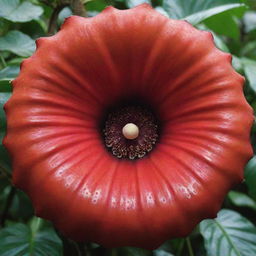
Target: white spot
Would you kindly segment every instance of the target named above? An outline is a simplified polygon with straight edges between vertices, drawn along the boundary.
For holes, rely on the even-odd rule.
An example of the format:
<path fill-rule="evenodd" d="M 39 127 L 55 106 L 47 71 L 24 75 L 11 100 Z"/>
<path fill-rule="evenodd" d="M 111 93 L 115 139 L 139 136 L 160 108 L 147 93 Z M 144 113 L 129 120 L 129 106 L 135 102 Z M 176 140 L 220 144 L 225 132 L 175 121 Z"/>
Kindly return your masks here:
<path fill-rule="evenodd" d="M 166 197 L 162 196 L 160 196 L 159 199 L 161 203 L 166 204 L 167 200 Z"/>
<path fill-rule="evenodd" d="M 136 202 L 135 198 L 126 198 L 125 203 L 125 208 L 126 210 L 135 209 L 136 203 Z"/>
<path fill-rule="evenodd" d="M 197 189 L 195 187 L 197 183 L 196 181 L 191 181 L 187 186 L 181 185 L 178 186 L 179 191 L 182 192 L 183 195 L 187 198 L 188 198 L 188 199 L 197 194 Z"/>
<path fill-rule="evenodd" d="M 66 187 L 70 187 L 72 183 L 73 183 L 75 179 L 74 175 L 67 175 L 69 176 L 65 177 L 65 183 L 64 183 Z"/>
<path fill-rule="evenodd" d="M 146 200 L 149 205 L 156 203 L 155 202 L 154 198 L 152 194 L 152 192 L 147 192 L 146 195 Z"/>
<path fill-rule="evenodd" d="M 80 193 L 79 194 L 85 198 L 90 198 L 91 197 L 91 193 L 89 189 L 86 184 L 85 184 L 80 191 Z"/>
<path fill-rule="evenodd" d="M 101 190 L 99 189 L 97 190 L 95 190 L 92 196 L 92 203 L 96 204 L 100 198 L 101 196 Z"/>
<path fill-rule="evenodd" d="M 115 208 L 117 205 L 117 201 L 115 197 L 112 197 L 111 200 L 111 206 Z"/>
<path fill-rule="evenodd" d="M 56 172 L 55 173 L 55 177 L 59 179 L 61 179 L 63 175 L 65 172 L 65 170 L 66 172 L 68 168 L 65 167 L 65 164 L 64 166 L 60 166 Z"/>

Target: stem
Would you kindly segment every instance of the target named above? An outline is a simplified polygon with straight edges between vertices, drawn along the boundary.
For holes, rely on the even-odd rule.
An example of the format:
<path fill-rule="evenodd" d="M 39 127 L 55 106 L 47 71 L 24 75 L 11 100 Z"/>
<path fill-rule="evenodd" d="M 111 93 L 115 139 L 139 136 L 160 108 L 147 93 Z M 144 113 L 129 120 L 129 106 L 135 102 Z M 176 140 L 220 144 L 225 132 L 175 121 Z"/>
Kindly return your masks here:
<path fill-rule="evenodd" d="M 3 208 L 3 211 L 0 222 L 0 224 L 3 228 L 5 226 L 5 222 L 8 214 L 8 212 L 12 204 L 13 200 L 16 190 L 16 188 L 15 187 L 11 187 L 11 188 L 9 192 Z"/>
<path fill-rule="evenodd" d="M 53 35 L 57 29 L 57 22 L 58 16 L 62 9 L 66 7 L 67 6 L 69 5 L 67 4 L 61 4 L 63 5 L 59 5 L 55 7 L 51 16 L 50 19 L 48 27 L 48 33 L 46 34 L 50 35 Z"/>
<path fill-rule="evenodd" d="M 58 16 L 62 9 L 70 5 L 71 8 L 74 15 L 82 16 L 84 17 L 86 16 L 86 12 L 82 0 L 73 0 L 65 1 L 63 0 L 59 2 L 60 3 L 52 7 L 54 8 L 53 11 L 52 15 L 51 15 L 48 27 L 48 35 L 52 35 L 56 32 L 57 28 L 57 22 Z"/>
<path fill-rule="evenodd" d="M 82 0 L 70 0 L 71 9 L 72 9 L 74 15 L 76 15 L 84 17 L 86 16 L 86 13 Z"/>
<path fill-rule="evenodd" d="M 192 247 L 191 242 L 189 237 L 186 238 L 186 243 L 188 248 L 189 256 L 194 256 L 193 250 Z"/>

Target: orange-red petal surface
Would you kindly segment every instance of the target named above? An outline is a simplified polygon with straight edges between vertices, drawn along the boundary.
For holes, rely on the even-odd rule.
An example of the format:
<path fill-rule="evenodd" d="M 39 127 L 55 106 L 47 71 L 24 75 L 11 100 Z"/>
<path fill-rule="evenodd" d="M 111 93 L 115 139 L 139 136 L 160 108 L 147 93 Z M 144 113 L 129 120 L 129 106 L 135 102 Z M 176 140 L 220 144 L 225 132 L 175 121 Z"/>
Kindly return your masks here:
<path fill-rule="evenodd" d="M 249 138 L 249 134 L 252 121 L 252 112 L 242 93 L 243 78 L 232 69 L 230 55 L 222 52 L 215 48 L 211 34 L 196 29 L 186 22 L 168 19 L 146 5 L 142 5 L 133 9 L 122 11 L 109 7 L 94 18 L 85 18 L 73 16 L 67 19 L 60 32 L 50 38 L 42 38 L 37 41 L 37 50 L 33 56 L 23 62 L 20 75 L 13 83 L 13 94 L 5 107 L 7 115 L 8 127 L 4 143 L 11 154 L 13 161 L 13 181 L 15 185 L 26 191 L 33 201 L 37 215 L 50 220 L 65 234 L 73 239 L 96 242 L 108 247 L 131 245 L 152 249 L 158 246 L 167 239 L 187 235 L 201 219 L 209 217 L 214 217 L 230 187 L 243 179 L 243 167 L 252 154 Z M 101 133 L 100 124 L 103 113 L 109 105 L 124 98 L 140 97 L 151 104 L 162 124 L 160 138 L 154 150 L 144 158 L 134 161 L 117 159 L 106 150 Z"/>

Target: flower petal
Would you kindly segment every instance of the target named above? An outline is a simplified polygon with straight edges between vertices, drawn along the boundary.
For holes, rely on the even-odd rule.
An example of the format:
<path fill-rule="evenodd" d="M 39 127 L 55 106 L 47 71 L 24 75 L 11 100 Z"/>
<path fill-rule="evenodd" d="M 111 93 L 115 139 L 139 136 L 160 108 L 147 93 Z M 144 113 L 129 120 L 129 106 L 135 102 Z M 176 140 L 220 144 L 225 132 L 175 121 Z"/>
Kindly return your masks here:
<path fill-rule="evenodd" d="M 253 152 L 248 137 L 253 118 L 252 112 L 243 95 L 242 86 L 244 79 L 231 68 L 231 56 L 216 49 L 210 33 L 197 30 L 184 21 L 177 21 L 166 18 L 147 5 L 142 5 L 133 9 L 122 11 L 109 7 L 94 18 L 71 17 L 66 20 L 60 32 L 51 37 L 38 39 L 36 54 L 23 62 L 20 75 L 13 83 L 13 95 L 5 106 L 8 124 L 7 134 L 4 143 L 13 157 L 13 182 L 28 193 L 32 200 L 38 215 L 53 221 L 60 230 L 73 239 L 93 241 L 109 247 L 130 245 L 153 249 L 169 238 L 187 235 L 201 219 L 215 216 L 228 189 L 242 179 L 244 166 Z M 101 123 L 107 109 L 115 103 L 127 98 L 138 98 L 147 102 L 154 109 L 161 124 L 160 138 L 155 148 L 144 158 L 133 162 L 128 160 L 118 160 L 107 151 L 103 141 Z"/>

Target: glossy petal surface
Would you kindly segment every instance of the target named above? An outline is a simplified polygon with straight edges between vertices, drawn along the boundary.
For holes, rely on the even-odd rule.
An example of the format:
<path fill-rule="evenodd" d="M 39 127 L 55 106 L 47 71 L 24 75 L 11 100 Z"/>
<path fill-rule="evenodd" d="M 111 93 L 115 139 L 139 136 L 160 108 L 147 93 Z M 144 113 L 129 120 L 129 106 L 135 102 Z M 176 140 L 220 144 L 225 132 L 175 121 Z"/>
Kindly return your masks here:
<path fill-rule="evenodd" d="M 5 106 L 8 124 L 8 131 L 4 142 L 13 158 L 13 183 L 28 193 L 34 204 L 37 215 L 53 221 L 60 230 L 73 239 L 96 242 L 108 247 L 128 245 L 152 249 L 158 246 L 167 239 L 187 235 L 202 218 L 215 217 L 225 195 L 231 186 L 242 180 L 244 166 L 252 154 L 249 138 L 250 129 L 253 117 L 252 112 L 243 95 L 242 88 L 244 79 L 234 71 L 230 63 L 231 57 L 215 48 L 211 33 L 197 30 L 186 22 L 168 19 L 146 5 L 142 5 L 133 9 L 122 11 L 109 7 L 93 19 L 73 16 L 67 19 L 60 32 L 51 37 L 38 39 L 36 54 L 23 62 L 21 73 L 13 83 L 13 95 Z M 103 111 L 114 102 L 127 97 L 140 97 L 151 104 L 162 123 L 160 140 L 153 151 L 145 157 L 137 161 L 119 160 L 106 151 L 99 126 Z"/>

